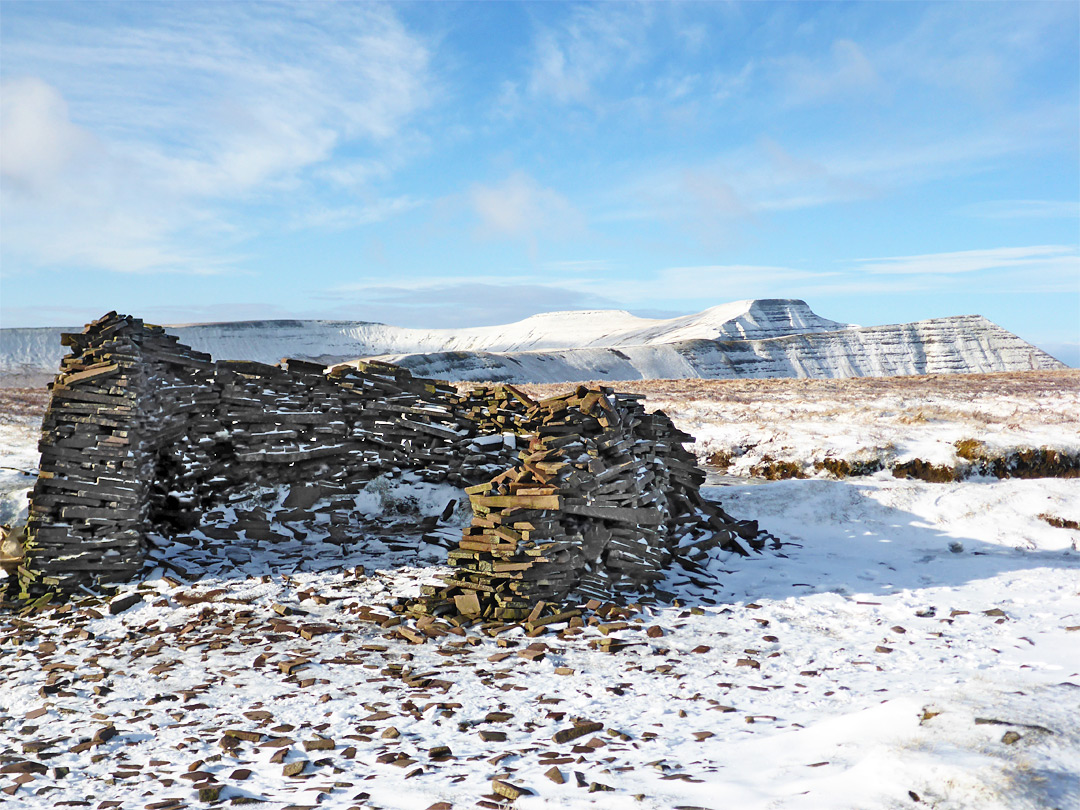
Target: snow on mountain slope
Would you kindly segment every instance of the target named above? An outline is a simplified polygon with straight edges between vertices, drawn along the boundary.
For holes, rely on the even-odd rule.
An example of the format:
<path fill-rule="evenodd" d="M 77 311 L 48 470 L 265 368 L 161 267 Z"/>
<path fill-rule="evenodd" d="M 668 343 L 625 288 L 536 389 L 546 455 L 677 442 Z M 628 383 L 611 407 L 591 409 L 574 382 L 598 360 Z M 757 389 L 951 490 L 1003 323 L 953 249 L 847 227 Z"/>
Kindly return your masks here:
<path fill-rule="evenodd" d="M 757 338 L 839 329 L 845 326 L 819 317 L 801 300 L 770 299 L 723 304 L 696 314 L 664 320 L 640 318 L 618 310 L 541 313 L 512 324 L 458 329 L 410 329 L 369 322 L 277 320 L 178 325 L 169 328 L 185 343 L 220 358 L 275 362 L 282 357 L 321 358 L 331 361 L 382 354 L 451 351 L 516 351 L 652 344 L 684 339 Z M 81 328 L 1 329 L 0 368 L 43 367 L 53 369 L 64 352 L 58 341 L 63 331 L 81 331 Z"/>
<path fill-rule="evenodd" d="M 802 300 L 769 299 L 739 301 L 714 307 L 697 314 L 668 319 L 645 319 L 617 310 L 542 313 L 512 324 L 458 329 L 411 329 L 369 322 L 277 320 L 178 325 L 168 327 L 183 342 L 218 359 L 240 359 L 274 363 L 284 357 L 322 359 L 329 363 L 359 357 L 398 353 L 489 351 L 499 352 L 646 345 L 691 339 L 754 339 L 841 329 L 846 325 L 818 317 Z M 60 333 L 82 328 L 0 329 L 0 370 L 15 372 L 42 369 L 52 374 L 64 353 L 59 341 Z"/>
<path fill-rule="evenodd" d="M 700 339 L 618 348 L 590 348 L 562 351 L 498 353 L 485 352 L 390 355 L 379 358 L 403 365 L 418 375 L 461 380 L 490 380 L 520 383 L 601 380 L 756 377 L 836 378 L 951 373 L 977 373 L 1065 368 L 1057 360 L 980 316 L 959 316 L 907 324 L 798 334 L 760 340 L 722 341 Z"/>
<path fill-rule="evenodd" d="M 273 364 L 285 357 L 319 360 L 328 364 L 375 356 L 407 365 L 419 374 L 443 378 L 547 382 L 589 379 L 772 377 L 817 377 L 1014 370 L 1061 367 L 1054 359 L 980 317 L 970 316 L 889 327 L 860 328 L 820 318 L 800 299 L 766 299 L 733 302 L 673 319 L 645 319 L 623 311 L 546 312 L 512 324 L 460 329 L 409 329 L 368 322 L 277 320 L 169 326 L 182 342 L 219 359 L 254 360 Z M 65 350 L 60 344 L 60 333 L 80 328 L 0 329 L 0 385 L 42 385 L 53 377 Z"/>

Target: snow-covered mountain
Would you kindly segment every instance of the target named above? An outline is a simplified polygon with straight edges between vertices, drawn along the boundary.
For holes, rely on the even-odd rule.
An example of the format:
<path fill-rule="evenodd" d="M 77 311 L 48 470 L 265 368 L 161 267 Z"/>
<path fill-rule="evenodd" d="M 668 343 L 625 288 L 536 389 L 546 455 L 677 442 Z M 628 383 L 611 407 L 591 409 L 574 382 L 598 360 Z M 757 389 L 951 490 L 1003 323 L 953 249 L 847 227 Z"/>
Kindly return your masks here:
<path fill-rule="evenodd" d="M 416 376 L 519 383 L 606 380 L 698 378 L 717 379 L 744 377 L 766 378 L 787 377 L 831 378 L 957 373 L 977 373 L 1065 368 L 1062 363 L 981 316 L 969 315 L 896 325 L 797 334 L 753 340 L 684 339 L 648 345 L 531 352 L 459 352 L 396 354 L 379 358 L 408 367 Z"/>
<path fill-rule="evenodd" d="M 218 359 L 243 359 L 272 363 L 286 357 L 320 360 L 328 364 L 369 357 L 399 362 L 424 376 L 455 379 L 555 382 L 595 379 L 770 377 L 837 377 L 1023 370 L 1064 367 L 1057 360 L 979 316 L 965 316 L 894 326 L 862 328 L 820 318 L 800 299 L 763 299 L 728 303 L 691 315 L 670 319 L 642 319 L 624 311 L 577 311 L 539 314 L 512 324 L 458 329 L 412 329 L 367 322 L 276 320 L 170 326 L 181 341 Z M 65 350 L 60 344 L 60 333 L 78 328 L 0 329 L 0 369 L 5 385 L 36 385 L 51 379 Z"/>

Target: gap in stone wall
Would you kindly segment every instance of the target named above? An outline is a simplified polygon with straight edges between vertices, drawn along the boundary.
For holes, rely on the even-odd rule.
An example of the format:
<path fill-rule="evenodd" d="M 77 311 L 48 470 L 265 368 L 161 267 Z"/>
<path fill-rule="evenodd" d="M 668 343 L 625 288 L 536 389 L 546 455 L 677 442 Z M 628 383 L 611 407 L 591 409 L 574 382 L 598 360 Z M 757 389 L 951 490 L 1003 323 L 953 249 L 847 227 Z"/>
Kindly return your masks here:
<path fill-rule="evenodd" d="M 461 489 L 445 484 L 427 484 L 407 472 L 398 477 L 380 476 L 351 492 L 315 485 L 252 486 L 236 493 L 227 503 L 201 514 L 196 525 L 184 531 L 151 533 L 144 575 L 165 574 L 188 581 L 288 575 L 332 569 L 356 569 L 390 572 L 403 568 L 445 563 L 446 554 L 468 521 L 459 506 L 467 497 Z"/>

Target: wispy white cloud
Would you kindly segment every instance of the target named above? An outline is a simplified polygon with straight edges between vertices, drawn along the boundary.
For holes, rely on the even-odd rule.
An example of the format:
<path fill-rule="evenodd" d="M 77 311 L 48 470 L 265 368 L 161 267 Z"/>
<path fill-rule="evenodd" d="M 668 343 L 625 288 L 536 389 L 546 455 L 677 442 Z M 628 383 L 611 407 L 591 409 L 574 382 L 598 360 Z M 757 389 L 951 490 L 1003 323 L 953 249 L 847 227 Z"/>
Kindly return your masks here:
<path fill-rule="evenodd" d="M 877 296 L 915 294 L 997 295 L 1002 294 L 1062 294 L 1075 296 L 1080 288 L 1080 254 L 1075 246 L 1043 245 L 1023 247 L 983 249 L 855 260 L 840 267 L 838 271 L 827 276 L 794 285 L 790 294 L 804 296 Z"/>
<path fill-rule="evenodd" d="M 526 240 L 534 250 L 539 237 L 544 236 L 553 238 L 564 237 L 581 231 L 584 225 L 582 214 L 563 195 L 551 188 L 543 186 L 528 174 L 517 170 L 497 185 L 473 184 L 468 193 L 468 201 L 479 222 L 478 235 L 485 238 L 509 238 Z"/>
<path fill-rule="evenodd" d="M 385 160 L 372 159 L 374 160 L 339 160 L 329 164 L 319 166 L 315 171 L 317 177 L 327 180 L 340 187 L 347 190 L 361 192 L 368 190 L 374 182 L 385 179 L 391 174 L 392 168 Z"/>
<path fill-rule="evenodd" d="M 293 218 L 292 228 L 315 228 L 337 230 L 383 222 L 396 216 L 424 205 L 423 201 L 405 195 L 397 197 L 378 199 L 368 204 L 356 204 L 333 207 L 327 206 L 309 207 Z"/>
<path fill-rule="evenodd" d="M 1061 219 L 1080 220 L 1080 202 L 1067 200 L 999 200 L 974 203 L 963 207 L 957 212 L 964 215 L 981 218 L 998 220 L 1021 219 Z"/>
<path fill-rule="evenodd" d="M 819 59 L 812 59 L 802 56 L 787 57 L 779 61 L 782 76 L 779 80 L 786 103 L 793 105 L 815 104 L 835 99 L 849 100 L 856 97 L 863 98 L 882 91 L 883 83 L 876 69 L 862 48 L 851 39 L 836 39 L 826 57 Z"/>
<path fill-rule="evenodd" d="M 563 282 L 569 288 L 615 299 L 621 306 L 634 309 L 659 306 L 689 310 L 744 298 L 792 297 L 817 298 L 834 295 L 890 295 L 936 292 L 970 292 L 975 284 L 981 293 L 1052 292 L 1075 294 L 1080 287 L 1080 256 L 1076 247 L 1051 245 L 1014 248 L 1003 248 L 856 260 L 846 264 L 833 263 L 826 269 L 811 269 L 803 267 L 731 264 L 671 267 L 612 283 L 611 273 L 601 271 Z"/>
<path fill-rule="evenodd" d="M 814 208 L 830 204 L 873 197 L 880 193 L 879 178 L 871 171 L 852 170 L 843 162 L 847 157 L 808 157 L 796 154 L 773 138 L 762 137 L 753 145 L 734 149 L 707 162 L 648 170 L 627 180 L 608 195 L 608 205 L 595 216 L 598 221 L 671 221 L 695 234 L 705 245 L 739 240 L 743 227 L 775 212 Z"/>
<path fill-rule="evenodd" d="M 841 101 L 863 105 L 869 100 L 894 101 L 900 94 L 910 100 L 943 91 L 951 94 L 955 106 L 996 105 L 1025 87 L 1025 72 L 1045 59 L 1048 43 L 1062 43 L 1075 38 L 1075 10 L 1062 3 L 1002 4 L 994 7 L 994 13 L 972 14 L 960 4 L 926 4 L 904 24 L 864 29 L 851 36 L 833 40 L 827 49 L 816 51 L 810 43 L 803 51 L 762 60 L 762 86 L 778 93 L 785 104 L 799 106 Z M 925 99 L 940 110 L 940 97 Z"/>
<path fill-rule="evenodd" d="M 381 157 L 332 169 L 333 182 L 356 189 L 378 177 L 395 150 L 395 137 L 430 100 L 429 51 L 385 7 L 291 6 L 292 15 L 280 15 L 269 6 L 226 4 L 196 5 L 175 16 L 168 6 L 148 4 L 130 17 L 133 22 L 70 23 L 57 19 L 4 43 L 6 72 L 21 71 L 29 76 L 5 82 L 3 120 L 5 251 L 9 266 L 68 264 L 125 272 L 204 271 L 236 263 L 236 251 L 229 245 L 242 233 L 232 226 L 234 209 L 285 189 L 297 189 L 345 143 L 364 142 Z M 386 213 L 404 209 L 392 199 L 374 206 Z M 50 83 L 33 75 L 55 76 Z"/>
<path fill-rule="evenodd" d="M 733 72 L 716 72 L 709 79 L 709 89 L 713 100 L 717 102 L 725 102 L 734 97 L 742 95 L 748 88 L 757 68 L 754 62 L 748 60 L 740 70 Z"/>
<path fill-rule="evenodd" d="M 40 79 L 27 77 L 4 82 L 0 99 L 0 141 L 4 147 L 0 155 L 0 172 L 6 186 L 12 192 L 32 199 L 48 195 L 53 192 L 73 163 L 103 152 L 101 144 L 86 130 L 71 123 L 67 102 L 56 89 Z"/>
<path fill-rule="evenodd" d="M 597 222 L 642 221 L 675 221 L 707 243 L 732 235 L 737 238 L 743 226 L 777 212 L 807 210 L 840 203 L 885 198 L 903 189 L 980 172 L 1015 161 L 1020 155 L 1054 147 L 1075 131 L 1075 103 L 1050 106 L 1001 118 L 993 129 L 978 127 L 941 133 L 896 131 L 891 136 L 857 142 L 789 143 L 765 135 L 754 143 L 727 150 L 704 162 L 644 169 L 607 193 L 607 204 L 591 216 Z"/>
<path fill-rule="evenodd" d="M 334 301 L 338 312 L 351 318 L 360 318 L 404 326 L 431 328 L 480 326 L 507 323 L 545 312 L 615 307 L 616 303 L 603 295 L 562 283 L 539 283 L 527 276 L 513 277 L 465 277 L 419 280 L 393 284 L 377 281 L 358 282 L 342 285 L 319 296 Z"/>
<path fill-rule="evenodd" d="M 634 278 L 613 278 L 611 273 L 598 273 L 590 277 L 562 281 L 567 288 L 615 300 L 621 307 L 638 310 L 661 307 L 674 310 L 690 311 L 730 301 L 751 298 L 790 297 L 790 289 L 825 282 L 839 273 L 828 271 L 815 271 L 783 266 L 713 264 L 709 265 L 669 267 Z"/>
<path fill-rule="evenodd" d="M 203 214 L 197 207 L 182 211 L 175 195 L 169 194 L 156 177 L 144 175 L 125 155 L 117 154 L 103 140 L 71 120 L 68 105 L 57 89 L 39 79 L 28 77 L 2 82 L 0 122 L 0 206 L 4 222 L 4 275 L 16 273 L 23 264 L 70 265 L 108 269 L 120 272 L 163 271 L 219 272 L 237 259 L 235 255 L 212 255 L 188 248 L 177 237 L 183 230 L 200 227 Z"/>
<path fill-rule="evenodd" d="M 678 28 L 677 35 L 687 49 L 691 52 L 695 53 L 701 49 L 706 42 L 709 34 L 707 26 L 702 23 L 688 23 Z"/>
<path fill-rule="evenodd" d="M 916 25 L 883 43 L 875 57 L 881 71 L 891 81 L 953 91 L 961 102 L 999 103 L 1023 87 L 1025 71 L 1044 59 L 1050 44 L 1075 39 L 1075 8 L 1066 3 L 998 4 L 992 13 L 970 14 L 958 4 L 932 4 L 926 6 Z"/>
<path fill-rule="evenodd" d="M 336 286 L 325 294 L 330 297 L 353 298 L 376 305 L 392 304 L 405 312 L 411 307 L 423 308 L 441 305 L 468 306 L 477 312 L 490 305 L 534 312 L 591 307 L 643 309 L 662 306 L 685 311 L 744 298 L 767 297 L 786 297 L 791 286 L 826 282 L 838 276 L 839 271 L 815 271 L 783 266 L 742 265 L 711 265 L 670 267 L 632 277 L 602 261 L 544 263 L 544 268 L 564 270 L 558 277 L 539 284 L 534 276 L 524 272 L 496 275 L 459 276 L 404 280 L 389 284 L 378 278 L 363 279 Z M 473 301 L 469 300 L 470 291 L 475 289 L 483 293 Z M 526 295 L 527 301 L 512 301 L 514 295 Z M 548 309 L 539 308 L 542 301 Z"/>
<path fill-rule="evenodd" d="M 710 265 L 667 268 L 659 272 L 655 280 L 639 293 L 643 300 L 676 300 L 680 297 L 697 297 L 713 304 L 746 298 L 787 297 L 786 290 L 795 285 L 824 279 L 836 274 L 782 266 L 742 265 Z"/>
<path fill-rule="evenodd" d="M 919 255 L 879 258 L 859 260 L 859 270 L 865 273 L 891 275 L 946 275 L 976 273 L 981 271 L 1006 269 L 1027 271 L 1054 270 L 1069 268 L 1080 272 L 1080 260 L 1075 247 L 1058 245 L 971 250 Z"/>
<path fill-rule="evenodd" d="M 327 290 L 328 295 L 346 294 L 367 296 L 372 295 L 380 295 L 382 291 L 390 290 L 395 295 L 405 291 L 424 291 L 463 286 L 472 283 L 488 286 L 508 285 L 512 286 L 530 283 L 532 279 L 529 274 L 521 272 L 510 272 L 504 275 L 488 275 L 484 274 L 435 276 L 419 277 L 415 276 L 395 279 L 393 284 L 388 284 L 384 276 L 370 277 L 365 276 L 336 285 Z"/>
<path fill-rule="evenodd" d="M 532 63 L 526 84 L 527 90 L 532 97 L 550 99 L 560 104 L 596 102 L 596 88 L 614 72 L 621 71 L 640 60 L 646 49 L 644 45 L 651 11 L 648 6 L 615 4 L 596 4 L 573 7 L 568 17 L 557 26 L 540 28 L 535 37 Z"/>

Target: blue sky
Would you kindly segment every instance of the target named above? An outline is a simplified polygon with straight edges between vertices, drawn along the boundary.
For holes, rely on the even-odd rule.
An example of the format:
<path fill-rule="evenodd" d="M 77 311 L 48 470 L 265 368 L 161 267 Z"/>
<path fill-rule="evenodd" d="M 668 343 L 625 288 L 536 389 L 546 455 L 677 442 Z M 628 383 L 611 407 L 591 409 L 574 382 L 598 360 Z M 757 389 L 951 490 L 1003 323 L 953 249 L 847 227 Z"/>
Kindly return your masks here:
<path fill-rule="evenodd" d="M 3 326 L 69 325 L 118 309 L 161 323 L 283 317 L 373 320 L 411 326 L 456 326 L 506 322 L 554 309 L 619 308 L 651 316 L 683 314 L 744 297 L 800 297 L 824 317 L 870 325 L 976 312 L 1057 353 L 1080 352 L 1080 55 L 1078 5 L 1074 2 L 563 4 L 555 3 L 375 4 L 15 2 L 1 4 L 0 311 Z"/>

